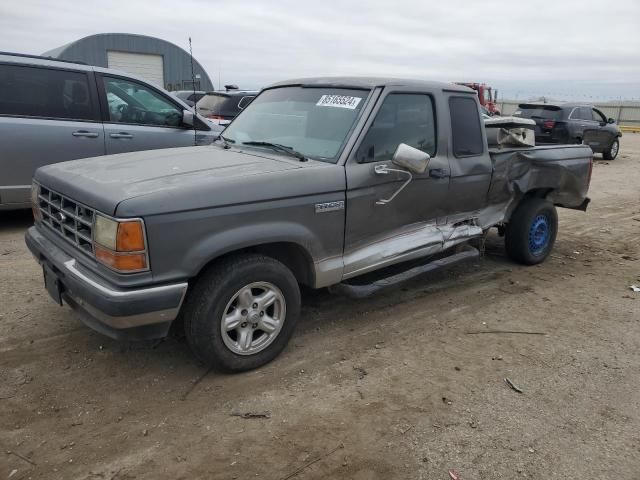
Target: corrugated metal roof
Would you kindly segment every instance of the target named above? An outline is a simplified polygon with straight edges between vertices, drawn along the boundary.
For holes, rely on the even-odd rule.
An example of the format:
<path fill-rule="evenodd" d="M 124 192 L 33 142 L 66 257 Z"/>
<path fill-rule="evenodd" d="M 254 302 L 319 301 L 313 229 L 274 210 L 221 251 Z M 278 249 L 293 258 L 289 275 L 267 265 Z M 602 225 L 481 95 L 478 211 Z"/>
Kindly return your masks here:
<path fill-rule="evenodd" d="M 136 53 L 157 54 L 164 56 L 164 69 L 165 89 L 181 89 L 185 82 L 191 82 L 191 62 L 189 53 L 176 45 L 163 39 L 138 34 L 120 33 L 102 33 L 84 37 L 46 52 L 42 55 L 60 59 L 81 61 L 91 65 L 107 68 L 108 64 L 107 54 L 108 50 Z M 194 57 L 194 73 L 200 76 L 200 90 L 213 90 L 214 86 L 209 76 L 200 63 Z M 166 88 L 177 86 L 177 88 Z"/>

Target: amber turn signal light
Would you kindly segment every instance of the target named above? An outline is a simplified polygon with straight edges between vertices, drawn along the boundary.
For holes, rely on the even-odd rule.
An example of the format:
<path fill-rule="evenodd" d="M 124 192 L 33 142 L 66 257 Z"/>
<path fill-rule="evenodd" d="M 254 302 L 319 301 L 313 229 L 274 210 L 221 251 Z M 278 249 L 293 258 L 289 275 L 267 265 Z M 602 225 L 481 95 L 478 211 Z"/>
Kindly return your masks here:
<path fill-rule="evenodd" d="M 118 223 L 116 242 L 116 250 L 120 252 L 128 252 L 141 251 L 145 249 L 145 243 L 142 223 L 139 221 L 128 221 Z"/>
<path fill-rule="evenodd" d="M 115 270 L 123 272 L 140 271 L 147 269 L 146 253 L 126 254 L 120 254 L 97 244 L 95 244 L 94 248 L 96 259 L 107 266 Z"/>

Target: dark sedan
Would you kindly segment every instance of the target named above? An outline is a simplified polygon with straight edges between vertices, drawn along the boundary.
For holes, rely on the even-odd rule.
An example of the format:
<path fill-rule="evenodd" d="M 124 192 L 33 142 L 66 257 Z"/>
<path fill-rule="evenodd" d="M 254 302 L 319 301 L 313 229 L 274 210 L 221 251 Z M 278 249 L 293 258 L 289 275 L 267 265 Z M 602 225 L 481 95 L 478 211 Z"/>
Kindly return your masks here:
<path fill-rule="evenodd" d="M 537 144 L 553 143 L 558 144 L 584 143 L 590 146 L 595 153 L 602 153 L 605 159 L 612 160 L 616 158 L 619 150 L 619 137 L 623 135 L 612 117 L 607 119 L 601 111 L 591 105 L 571 104 L 567 103 L 559 104 L 540 104 L 529 103 L 520 105 L 513 115 L 534 120 L 536 123 L 535 132 Z"/>

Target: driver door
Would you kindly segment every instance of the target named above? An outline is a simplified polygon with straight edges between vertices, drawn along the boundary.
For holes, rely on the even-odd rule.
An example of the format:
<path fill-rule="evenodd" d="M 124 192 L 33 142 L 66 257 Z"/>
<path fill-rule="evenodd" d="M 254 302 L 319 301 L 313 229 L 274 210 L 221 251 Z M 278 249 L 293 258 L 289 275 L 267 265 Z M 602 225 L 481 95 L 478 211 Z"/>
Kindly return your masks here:
<path fill-rule="evenodd" d="M 101 75 L 98 81 L 101 87 L 104 124 L 106 155 L 127 152 L 194 145 L 194 129 L 182 124 L 182 107 L 174 102 L 166 95 L 142 83 L 120 77 Z M 198 144 L 206 142 L 206 138 L 200 130 L 196 136 Z"/>
<path fill-rule="evenodd" d="M 444 206 L 449 186 L 450 170 L 445 143 L 437 141 L 436 108 L 434 97 L 426 92 L 414 92 L 400 88 L 387 92 L 380 100 L 361 137 L 358 147 L 346 163 L 347 197 L 344 263 L 344 278 L 349 278 L 388 265 L 439 251 L 442 245 L 442 236 L 437 227 L 438 221 L 444 220 Z M 413 180 L 389 202 L 381 204 L 380 200 L 389 198 L 402 187 L 409 177 L 402 168 L 392 164 L 392 156 L 401 142 L 430 154 L 431 158 L 425 172 L 421 174 L 412 174 Z M 384 166 L 402 171 L 381 174 L 379 167 Z"/>

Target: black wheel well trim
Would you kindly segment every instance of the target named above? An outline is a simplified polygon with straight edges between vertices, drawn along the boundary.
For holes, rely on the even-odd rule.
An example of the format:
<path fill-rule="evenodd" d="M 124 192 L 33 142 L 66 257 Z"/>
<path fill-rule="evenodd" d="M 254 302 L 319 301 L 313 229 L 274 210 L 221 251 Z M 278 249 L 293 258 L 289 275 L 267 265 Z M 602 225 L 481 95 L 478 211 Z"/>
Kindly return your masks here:
<path fill-rule="evenodd" d="M 554 191 L 554 188 L 550 187 L 542 187 L 538 188 L 535 188 L 527 191 L 521 200 L 523 200 L 526 198 L 532 198 L 530 197 L 546 199 L 548 195 Z"/>
<path fill-rule="evenodd" d="M 289 241 L 275 241 L 246 246 L 225 252 L 211 259 L 201 267 L 197 274 L 191 279 L 192 281 L 201 276 L 202 272 L 214 267 L 219 262 L 230 257 L 239 256 L 246 254 L 260 254 L 274 259 L 285 265 L 294 275 L 299 284 L 307 286 L 314 286 L 315 278 L 314 262 L 312 257 L 306 249 L 298 243 Z"/>
<path fill-rule="evenodd" d="M 515 201 L 514 200 L 506 213 L 504 223 L 508 223 L 513 213 L 518 207 L 521 204 L 525 201 L 531 198 L 547 199 L 547 198 L 555 189 L 551 187 L 539 187 L 528 190 L 520 195 Z"/>

